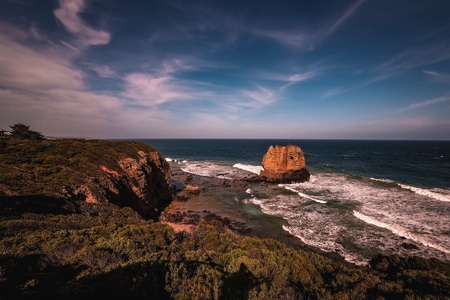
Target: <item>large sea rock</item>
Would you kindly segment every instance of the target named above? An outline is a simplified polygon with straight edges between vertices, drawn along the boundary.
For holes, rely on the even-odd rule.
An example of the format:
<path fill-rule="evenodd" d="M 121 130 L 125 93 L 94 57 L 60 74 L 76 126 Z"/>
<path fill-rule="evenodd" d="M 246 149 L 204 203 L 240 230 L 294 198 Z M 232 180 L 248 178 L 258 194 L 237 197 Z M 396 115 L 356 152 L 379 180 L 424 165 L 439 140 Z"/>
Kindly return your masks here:
<path fill-rule="evenodd" d="M 250 179 L 252 181 L 261 181 L 278 183 L 304 182 L 309 180 L 310 174 L 306 168 L 306 164 L 304 154 L 301 148 L 296 145 L 289 144 L 285 146 L 274 145 L 276 146 L 270 146 L 262 159 L 262 163 L 263 169 L 258 176 L 256 176 Z"/>

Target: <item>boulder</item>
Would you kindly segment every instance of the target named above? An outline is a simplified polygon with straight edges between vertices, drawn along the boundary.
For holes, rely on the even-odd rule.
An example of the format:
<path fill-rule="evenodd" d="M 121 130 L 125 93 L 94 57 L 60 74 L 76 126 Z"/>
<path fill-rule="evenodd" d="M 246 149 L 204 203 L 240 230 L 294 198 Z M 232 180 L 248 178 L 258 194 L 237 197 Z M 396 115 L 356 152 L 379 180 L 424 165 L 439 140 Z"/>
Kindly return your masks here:
<path fill-rule="evenodd" d="M 187 185 L 186 188 L 186 192 L 190 194 L 199 194 L 200 192 L 200 188 L 197 186 Z"/>
<path fill-rule="evenodd" d="M 289 144 L 285 146 L 270 146 L 268 150 L 263 157 L 262 162 L 263 169 L 259 175 L 250 179 L 252 181 L 262 181 L 278 183 L 303 182 L 309 180 L 310 174 L 306 167 L 305 159 L 303 151 L 299 146 Z"/>

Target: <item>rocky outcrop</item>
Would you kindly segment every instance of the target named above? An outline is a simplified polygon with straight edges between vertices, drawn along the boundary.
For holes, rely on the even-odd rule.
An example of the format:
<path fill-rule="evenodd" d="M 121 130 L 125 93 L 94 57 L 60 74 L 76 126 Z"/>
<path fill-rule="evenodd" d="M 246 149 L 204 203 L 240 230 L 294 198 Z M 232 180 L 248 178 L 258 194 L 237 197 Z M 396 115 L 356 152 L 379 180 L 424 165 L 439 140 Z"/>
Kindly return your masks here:
<path fill-rule="evenodd" d="M 166 208 L 172 200 L 171 179 L 172 175 L 170 165 L 161 154 L 149 145 L 131 141 L 118 141 L 71 139 L 61 139 L 57 140 L 33 141 L 22 142 L 10 140 L 4 143 L 3 149 L 0 153 L 0 209 L 5 208 L 17 212 L 23 211 L 28 207 L 43 207 L 44 200 L 49 211 L 56 211 L 64 213 L 80 213 L 93 214 L 100 213 L 101 208 L 99 204 L 111 204 L 121 207 L 129 207 L 139 213 L 143 218 L 157 220 L 162 210 Z M 23 162 L 18 169 L 18 159 Z"/>
<path fill-rule="evenodd" d="M 306 168 L 305 158 L 302 149 L 298 146 L 290 144 L 286 146 L 270 146 L 268 150 L 263 157 L 262 162 L 263 169 L 258 176 L 256 176 L 250 179 L 252 181 L 262 181 L 278 183 L 301 182 L 308 181 L 310 177 L 310 173 Z"/>
<path fill-rule="evenodd" d="M 75 191 L 75 195 L 79 198 L 85 198 L 85 201 L 91 203 L 112 203 L 122 207 L 129 206 L 145 218 L 150 219 L 157 219 L 161 211 L 171 202 L 172 198 L 170 189 L 171 179 L 171 172 L 170 167 L 163 156 L 156 151 L 150 152 L 138 151 L 138 158 L 124 158 L 116 162 L 121 170 L 111 170 L 101 164 L 99 168 L 104 171 L 104 176 L 95 177 L 91 177 L 88 182 Z"/>

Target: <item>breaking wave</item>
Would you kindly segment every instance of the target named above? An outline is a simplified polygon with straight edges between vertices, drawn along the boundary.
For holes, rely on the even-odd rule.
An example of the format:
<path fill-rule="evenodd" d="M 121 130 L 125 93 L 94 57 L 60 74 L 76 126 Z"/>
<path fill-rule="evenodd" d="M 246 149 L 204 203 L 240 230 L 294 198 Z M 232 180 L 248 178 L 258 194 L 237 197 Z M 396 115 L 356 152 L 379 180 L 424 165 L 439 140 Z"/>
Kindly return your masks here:
<path fill-rule="evenodd" d="M 240 169 L 256 174 L 260 174 L 261 170 L 263 170 L 263 167 L 261 166 L 250 165 L 248 164 L 237 163 L 232 166 L 234 167 Z"/>
<path fill-rule="evenodd" d="M 436 245 L 417 235 L 413 234 L 400 226 L 393 224 L 389 224 L 376 220 L 357 211 L 353 211 L 353 215 L 357 218 L 369 224 L 382 228 L 386 229 L 393 233 L 397 235 L 411 240 L 421 244 L 425 246 L 434 248 L 438 250 L 446 253 L 450 253 L 450 250 L 440 246 Z"/>
<path fill-rule="evenodd" d="M 409 190 L 417 194 L 437 200 L 446 202 L 450 202 L 450 195 L 448 191 L 441 189 L 426 189 L 412 186 L 395 182 L 395 181 L 389 179 L 371 178 L 370 179 L 372 180 L 382 182 L 395 184 L 404 189 Z"/>

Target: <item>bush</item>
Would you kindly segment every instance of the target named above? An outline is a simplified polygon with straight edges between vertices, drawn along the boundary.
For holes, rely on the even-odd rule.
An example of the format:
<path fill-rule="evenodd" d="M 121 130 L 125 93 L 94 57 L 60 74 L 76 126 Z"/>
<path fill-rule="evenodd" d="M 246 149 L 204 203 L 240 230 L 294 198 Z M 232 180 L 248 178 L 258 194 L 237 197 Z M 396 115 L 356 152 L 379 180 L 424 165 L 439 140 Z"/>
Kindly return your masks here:
<path fill-rule="evenodd" d="M 8 127 L 12 128 L 11 129 L 9 136 L 12 138 L 28 140 L 43 140 L 44 136 L 40 133 L 29 129 L 29 126 L 26 125 L 21 123 L 17 123 Z"/>

